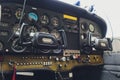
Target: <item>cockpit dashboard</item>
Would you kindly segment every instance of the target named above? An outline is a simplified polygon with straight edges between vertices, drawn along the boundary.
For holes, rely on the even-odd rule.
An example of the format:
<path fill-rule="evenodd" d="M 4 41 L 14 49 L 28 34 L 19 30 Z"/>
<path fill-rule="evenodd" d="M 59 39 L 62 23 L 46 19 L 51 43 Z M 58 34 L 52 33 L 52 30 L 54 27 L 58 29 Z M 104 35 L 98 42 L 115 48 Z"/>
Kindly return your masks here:
<path fill-rule="evenodd" d="M 106 34 L 107 27 L 105 21 L 94 13 L 90 13 L 85 10 L 81 8 L 64 3 L 59 1 L 51 0 L 35 0 L 37 1 L 31 0 L 1 0 L 0 7 L 0 58 L 0 62 L 2 62 L 2 67 L 4 67 L 3 72 L 8 72 L 14 69 L 12 68 L 16 66 L 16 70 L 21 71 L 27 70 L 42 69 L 47 69 L 52 70 L 57 72 L 70 70 L 75 67 L 78 66 L 89 65 L 93 66 L 98 65 L 102 65 L 103 63 L 103 51 L 106 50 L 111 49 L 111 46 L 109 46 L 109 39 L 104 38 Z"/>

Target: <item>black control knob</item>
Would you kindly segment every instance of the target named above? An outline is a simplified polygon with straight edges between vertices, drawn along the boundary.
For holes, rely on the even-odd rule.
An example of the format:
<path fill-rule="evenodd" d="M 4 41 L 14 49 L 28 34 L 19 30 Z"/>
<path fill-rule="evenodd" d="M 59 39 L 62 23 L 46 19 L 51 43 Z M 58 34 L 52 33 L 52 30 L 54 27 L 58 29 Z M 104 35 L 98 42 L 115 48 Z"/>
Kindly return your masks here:
<path fill-rule="evenodd" d="M 61 69 L 63 65 L 61 64 L 59 64 L 58 67 L 58 69 Z"/>
<path fill-rule="evenodd" d="M 75 60 L 77 58 L 73 55 L 71 55 L 70 58 L 70 60 Z"/>

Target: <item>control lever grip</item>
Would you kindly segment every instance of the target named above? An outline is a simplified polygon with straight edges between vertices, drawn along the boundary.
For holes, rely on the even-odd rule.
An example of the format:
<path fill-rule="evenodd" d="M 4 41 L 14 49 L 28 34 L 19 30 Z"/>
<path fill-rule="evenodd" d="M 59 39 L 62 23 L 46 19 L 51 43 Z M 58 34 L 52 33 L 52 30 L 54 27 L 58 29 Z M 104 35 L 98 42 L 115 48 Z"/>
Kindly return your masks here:
<path fill-rule="evenodd" d="M 34 35 L 32 42 L 32 44 L 35 48 L 46 49 L 52 49 L 65 48 L 67 47 L 67 40 L 65 32 L 62 28 L 61 30 L 59 30 L 60 33 L 62 37 L 62 41 L 63 41 L 62 45 L 58 43 L 58 40 L 52 35 L 48 33 L 44 33 L 38 32 Z"/>
<path fill-rule="evenodd" d="M 59 30 L 59 31 L 62 36 L 62 42 L 63 40 L 62 48 L 66 48 L 67 46 L 67 40 L 65 31 L 63 29 Z"/>
<path fill-rule="evenodd" d="M 28 42 L 24 42 L 23 39 L 23 35 L 25 27 L 25 26 L 29 25 L 24 23 L 23 23 L 21 27 L 21 29 L 19 39 L 19 44 L 22 45 L 26 46 L 31 45 L 34 47 L 42 49 L 51 49 L 66 48 L 67 46 L 67 40 L 65 32 L 63 29 L 59 30 L 60 33 L 62 37 L 62 41 L 63 41 L 62 45 L 58 43 L 58 41 L 53 35 L 46 33 L 36 32 L 34 36 L 33 37 L 32 41 Z"/>
<path fill-rule="evenodd" d="M 105 51 L 103 50 L 108 50 L 112 51 L 112 44 L 110 38 L 100 38 L 102 39 L 92 36 L 92 35 L 89 31 L 88 36 L 88 46 L 93 47 L 97 49 L 101 50 Z"/>
<path fill-rule="evenodd" d="M 26 46 L 27 46 L 32 44 L 31 40 L 30 42 L 25 42 L 24 43 L 23 38 L 24 31 L 27 25 L 28 27 L 28 24 L 26 23 L 22 23 L 20 32 L 19 39 L 19 44 Z M 35 26 L 37 29 L 38 31 L 38 28 L 42 28 L 40 26 L 33 21 L 31 21 L 31 25 L 35 25 Z"/>
<path fill-rule="evenodd" d="M 19 43 L 22 44 L 23 42 L 23 37 L 25 26 L 29 25 L 25 23 L 22 23 L 20 31 L 19 39 Z"/>
<path fill-rule="evenodd" d="M 32 46 L 36 48 L 43 49 L 59 49 L 57 48 L 61 45 L 59 45 L 57 40 L 53 35 L 46 33 L 36 32 L 32 40 Z"/>

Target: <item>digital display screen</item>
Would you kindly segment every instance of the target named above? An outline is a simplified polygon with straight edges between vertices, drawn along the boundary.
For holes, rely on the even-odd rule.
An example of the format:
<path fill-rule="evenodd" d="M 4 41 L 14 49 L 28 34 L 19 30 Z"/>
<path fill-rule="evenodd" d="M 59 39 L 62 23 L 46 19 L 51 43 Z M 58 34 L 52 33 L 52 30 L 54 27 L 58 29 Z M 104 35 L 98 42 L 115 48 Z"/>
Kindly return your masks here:
<path fill-rule="evenodd" d="M 8 32 L 6 31 L 0 31 L 0 36 L 8 36 Z"/>

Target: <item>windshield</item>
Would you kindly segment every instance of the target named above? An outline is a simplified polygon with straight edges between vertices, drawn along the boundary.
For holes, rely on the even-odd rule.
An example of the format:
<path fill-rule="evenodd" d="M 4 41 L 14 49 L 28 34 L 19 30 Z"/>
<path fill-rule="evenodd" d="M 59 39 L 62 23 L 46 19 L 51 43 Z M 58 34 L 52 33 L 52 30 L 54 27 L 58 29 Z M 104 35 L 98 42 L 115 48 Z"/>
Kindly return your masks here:
<path fill-rule="evenodd" d="M 73 5 L 74 5 L 79 1 L 79 7 L 84 8 L 88 10 L 91 5 L 94 5 L 94 10 L 95 8 L 94 13 L 97 14 L 99 16 L 100 16 L 106 21 L 107 25 L 107 33 L 106 37 L 112 37 L 116 38 L 120 37 L 120 30 L 119 32 L 120 28 L 120 21 L 119 23 L 120 19 L 119 17 L 120 17 L 119 13 L 120 15 L 120 11 L 118 11 L 118 9 L 120 6 L 118 0 L 114 1 L 114 0 L 59 0 Z"/>

